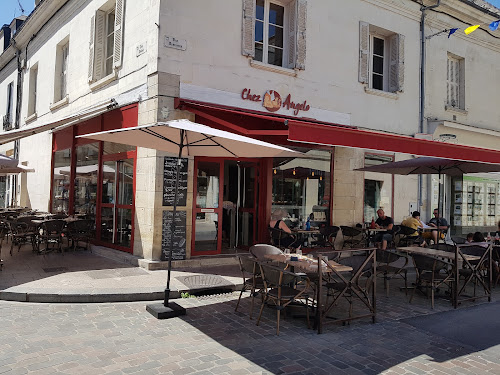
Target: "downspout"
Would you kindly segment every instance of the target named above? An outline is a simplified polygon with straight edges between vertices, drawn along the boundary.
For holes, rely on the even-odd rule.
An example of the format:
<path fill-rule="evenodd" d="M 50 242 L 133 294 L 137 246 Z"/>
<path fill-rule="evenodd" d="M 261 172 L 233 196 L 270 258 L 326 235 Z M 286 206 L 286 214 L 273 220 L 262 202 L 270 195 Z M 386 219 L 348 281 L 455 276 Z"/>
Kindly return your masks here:
<path fill-rule="evenodd" d="M 425 6 L 421 5 L 421 18 L 420 22 L 421 44 L 421 51 L 420 58 L 421 56 L 420 67 L 420 100 L 419 123 L 419 134 L 424 132 L 425 104 L 425 74 L 426 52 L 425 22 L 426 12 L 428 10 L 436 8 L 440 6 L 440 1 L 442 0 L 437 0 L 437 4 L 430 6 Z M 422 206 L 422 199 L 423 179 L 422 175 L 418 175 L 418 203 L 419 211 Z"/>

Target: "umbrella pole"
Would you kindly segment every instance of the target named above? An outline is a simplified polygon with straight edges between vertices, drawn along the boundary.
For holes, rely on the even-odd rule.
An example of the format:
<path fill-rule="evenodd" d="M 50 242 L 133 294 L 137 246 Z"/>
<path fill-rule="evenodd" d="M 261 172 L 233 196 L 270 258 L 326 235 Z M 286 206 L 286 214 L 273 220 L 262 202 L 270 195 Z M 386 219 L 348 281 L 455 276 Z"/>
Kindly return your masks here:
<path fill-rule="evenodd" d="M 185 130 L 180 130 L 180 138 L 179 151 L 176 170 L 176 179 L 174 191 L 174 201 L 172 213 L 171 232 L 171 239 L 169 247 L 167 283 L 164 293 L 164 300 L 162 304 L 155 304 L 147 305 L 146 310 L 158 319 L 166 319 L 186 314 L 186 310 L 181 306 L 175 303 L 169 303 L 170 291 L 171 268 L 171 264 L 174 242 L 174 237 L 176 226 L 175 221 L 177 209 L 177 204 L 179 181 L 180 169 L 182 153 L 184 146 L 184 142 Z"/>

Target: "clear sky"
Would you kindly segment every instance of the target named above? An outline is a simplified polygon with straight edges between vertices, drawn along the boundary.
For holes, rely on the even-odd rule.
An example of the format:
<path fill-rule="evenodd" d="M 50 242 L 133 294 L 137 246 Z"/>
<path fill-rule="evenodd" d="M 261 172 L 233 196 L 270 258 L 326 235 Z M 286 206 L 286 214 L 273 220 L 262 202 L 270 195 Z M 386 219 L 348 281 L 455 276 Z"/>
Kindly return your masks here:
<path fill-rule="evenodd" d="M 14 17 L 22 15 L 20 8 L 18 4 L 18 0 L 4 0 L 0 0 L 0 26 L 4 24 L 9 24 Z M 34 7 L 34 0 L 19 0 L 21 4 L 25 11 L 24 14 L 28 16 L 33 9 Z"/>
<path fill-rule="evenodd" d="M 491 3 L 493 5 L 498 8 L 500 8 L 500 0 L 487 0 L 487 2 Z"/>

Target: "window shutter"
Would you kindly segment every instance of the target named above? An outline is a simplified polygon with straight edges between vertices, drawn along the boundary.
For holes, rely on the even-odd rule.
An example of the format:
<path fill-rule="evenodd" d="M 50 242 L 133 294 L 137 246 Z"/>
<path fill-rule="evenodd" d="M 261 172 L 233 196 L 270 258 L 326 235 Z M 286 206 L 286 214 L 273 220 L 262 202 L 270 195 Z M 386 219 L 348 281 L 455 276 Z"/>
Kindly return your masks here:
<path fill-rule="evenodd" d="M 95 53 L 94 64 L 94 68 L 93 79 L 98 80 L 102 78 L 104 69 L 104 50 L 105 34 L 106 16 L 105 12 L 98 10 L 96 13 L 95 32 L 94 55 Z"/>
<path fill-rule="evenodd" d="M 245 56 L 255 57 L 255 0 L 243 0 L 243 8 L 242 31 L 242 54 Z"/>
<path fill-rule="evenodd" d="M 95 29 L 96 25 L 95 20 L 95 16 L 92 16 L 91 21 L 90 35 L 89 46 L 89 62 L 88 77 L 88 81 L 91 82 L 93 81 L 94 65 L 94 61 L 95 55 L 94 57 L 95 49 L 94 47 L 95 43 Z"/>
<path fill-rule="evenodd" d="M 287 67 L 292 69 L 296 67 L 297 35 L 297 2 L 294 0 L 289 3 L 288 8 L 289 9 L 288 16 L 288 50 Z"/>
<path fill-rule="evenodd" d="M 368 83 L 369 81 L 369 24 L 365 22 L 360 21 L 359 26 L 359 30 L 360 34 L 359 38 L 359 71 L 358 78 L 359 82 L 364 83 Z"/>
<path fill-rule="evenodd" d="M 389 91 L 394 93 L 398 91 L 398 68 L 399 46 L 399 38 L 398 34 L 394 34 L 390 36 L 389 41 Z"/>
<path fill-rule="evenodd" d="M 297 35 L 296 46 L 297 50 L 295 67 L 301 70 L 305 70 L 306 52 L 306 37 L 307 15 L 307 0 L 297 0 Z"/>
<path fill-rule="evenodd" d="M 454 107 L 460 107 L 460 94 L 459 90 L 460 86 L 460 65 L 458 60 L 453 58 L 448 58 L 447 71 L 447 90 L 448 104 Z"/>
<path fill-rule="evenodd" d="M 396 91 L 403 92 L 404 90 L 404 72 L 405 68 L 404 47 L 404 42 L 405 38 L 403 34 L 399 34 L 398 43 L 398 50 L 399 54 L 398 59 L 398 90 Z"/>
<path fill-rule="evenodd" d="M 65 45 L 62 49 L 62 53 L 61 80 L 61 94 L 60 99 L 64 99 L 64 98 L 67 94 L 67 75 L 68 61 L 69 45 Z"/>
<path fill-rule="evenodd" d="M 122 54 L 123 32 L 124 14 L 125 0 L 116 0 L 115 13 L 115 19 L 114 42 L 114 56 L 113 54 L 114 67 L 117 68 L 122 65 Z"/>

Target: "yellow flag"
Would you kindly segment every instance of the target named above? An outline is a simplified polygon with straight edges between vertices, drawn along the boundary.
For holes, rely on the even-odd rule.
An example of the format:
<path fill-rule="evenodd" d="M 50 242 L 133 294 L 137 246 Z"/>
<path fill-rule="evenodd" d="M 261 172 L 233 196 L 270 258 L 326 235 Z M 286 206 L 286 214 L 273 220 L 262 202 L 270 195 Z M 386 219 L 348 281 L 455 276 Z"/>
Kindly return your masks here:
<path fill-rule="evenodd" d="M 476 29 L 480 27 L 480 25 L 474 25 L 469 27 L 464 30 L 465 34 L 467 34 L 467 35 L 471 33 L 476 30 Z"/>

